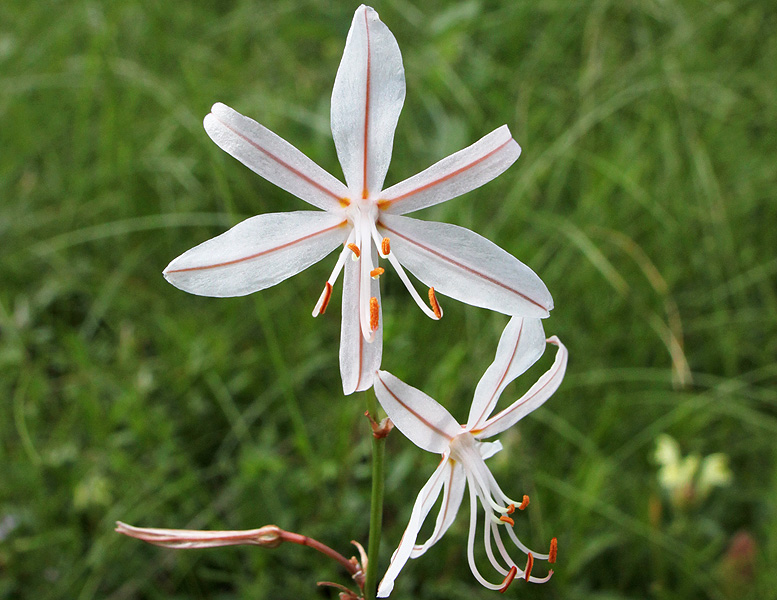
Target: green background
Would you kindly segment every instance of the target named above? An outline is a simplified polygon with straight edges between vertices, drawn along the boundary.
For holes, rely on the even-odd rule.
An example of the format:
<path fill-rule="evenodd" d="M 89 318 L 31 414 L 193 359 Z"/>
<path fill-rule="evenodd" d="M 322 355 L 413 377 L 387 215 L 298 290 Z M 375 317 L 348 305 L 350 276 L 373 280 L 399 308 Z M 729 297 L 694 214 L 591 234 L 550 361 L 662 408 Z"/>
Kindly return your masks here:
<path fill-rule="evenodd" d="M 8 1 L 0 9 L 0 598 L 336 598 L 314 584 L 323 579 L 347 583 L 347 575 L 325 558 L 299 546 L 178 551 L 155 548 L 112 532 L 114 520 L 159 527 L 242 529 L 270 523 L 317 538 L 350 556 L 350 539 L 367 542 L 370 445 L 361 395 L 342 397 L 337 361 L 341 280 L 325 317 L 309 317 L 335 256 L 272 289 L 243 298 L 213 299 L 188 295 L 165 283 L 160 272 L 172 258 L 251 214 L 307 208 L 302 202 L 261 179 L 217 148 L 201 128 L 211 104 L 222 101 L 276 131 L 340 178 L 328 126 L 331 88 L 356 4 L 283 0 L 275 2 Z M 533 497 L 515 529 L 530 546 L 544 549 L 552 535 L 560 540 L 555 577 L 543 587 L 516 582 L 507 593 L 520 598 L 774 598 L 777 587 L 777 362 L 777 174 L 777 5 L 770 1 L 568 0 L 451 3 L 432 0 L 417 6 L 402 0 L 374 5 L 399 42 L 406 68 L 407 100 L 399 122 L 387 184 L 396 183 L 507 122 L 524 154 L 502 177 L 475 191 L 417 215 L 470 227 L 533 267 L 552 291 L 556 307 L 544 326 L 568 345 L 571 357 L 565 383 L 547 404 L 501 437 L 506 450 L 488 462 L 508 495 Z M 390 268 L 382 279 L 385 326 L 384 368 L 441 401 L 463 421 L 476 383 L 491 360 L 506 317 L 440 298 L 447 315 L 437 324 L 422 315 Z M 467 502 L 452 529 L 436 547 L 403 569 L 393 598 L 496 598 L 478 586 L 466 565 Z M 685 453 L 727 453 L 732 483 L 678 507 L 659 486 L 653 452 L 658 434 L 673 435 Z M 389 439 L 382 569 L 399 540 L 416 495 L 438 461 L 394 432 Z M 551 361 L 552 353 L 502 397 L 514 399 Z"/>

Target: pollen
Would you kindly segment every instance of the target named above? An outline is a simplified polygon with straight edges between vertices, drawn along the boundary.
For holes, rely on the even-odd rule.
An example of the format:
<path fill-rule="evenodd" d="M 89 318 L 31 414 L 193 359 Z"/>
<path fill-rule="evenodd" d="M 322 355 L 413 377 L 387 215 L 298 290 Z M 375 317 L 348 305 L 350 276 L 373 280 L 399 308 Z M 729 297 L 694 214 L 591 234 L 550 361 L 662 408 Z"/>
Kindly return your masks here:
<path fill-rule="evenodd" d="M 370 327 L 372 331 L 377 331 L 379 324 L 379 305 L 378 301 L 376 297 L 370 297 Z"/>
<path fill-rule="evenodd" d="M 505 515 L 501 515 L 503 516 L 500 516 L 499 520 L 510 525 L 510 526 L 514 526 L 514 521 L 512 518 Z"/>
<path fill-rule="evenodd" d="M 510 569 L 503 582 L 502 586 L 499 590 L 500 593 L 504 593 L 508 588 L 516 576 L 518 571 L 517 567 L 514 564 Z"/>
<path fill-rule="evenodd" d="M 530 552 L 527 557 L 527 562 L 524 574 L 525 581 L 529 581 L 530 576 L 532 568 L 534 563 L 534 557 Z"/>
<path fill-rule="evenodd" d="M 385 271 L 382 267 L 377 267 L 370 272 L 370 277 L 374 279 L 378 279 L 380 275 L 382 275 Z"/>
<path fill-rule="evenodd" d="M 555 537 L 551 539 L 548 561 L 551 564 L 555 563 L 557 558 L 557 538 Z"/>
<path fill-rule="evenodd" d="M 332 292 L 332 285 L 327 281 L 319 299 L 317 306 L 317 314 L 324 314 L 328 305 Z"/>
<path fill-rule="evenodd" d="M 351 243 L 347 244 L 347 246 L 353 253 L 353 259 L 355 260 L 359 259 L 360 255 L 360 251 L 358 245 L 357 247 L 355 243 Z"/>
<path fill-rule="evenodd" d="M 434 287 L 430 287 L 429 290 L 428 295 L 431 308 L 436 318 L 439 319 L 442 317 L 442 311 L 438 302 L 436 298 Z"/>
<path fill-rule="evenodd" d="M 382 254 L 385 256 L 389 255 L 391 250 L 390 249 L 390 239 L 387 237 L 383 237 L 385 238 L 382 238 L 381 246 Z"/>
<path fill-rule="evenodd" d="M 506 510 L 507 514 L 512 514 L 515 510 L 515 504 L 511 503 L 507 508 Z"/>
<path fill-rule="evenodd" d="M 520 510 L 525 510 L 525 509 L 529 504 L 530 503 L 530 499 L 528 495 L 524 495 L 522 501 L 518 507 L 516 507 Z"/>

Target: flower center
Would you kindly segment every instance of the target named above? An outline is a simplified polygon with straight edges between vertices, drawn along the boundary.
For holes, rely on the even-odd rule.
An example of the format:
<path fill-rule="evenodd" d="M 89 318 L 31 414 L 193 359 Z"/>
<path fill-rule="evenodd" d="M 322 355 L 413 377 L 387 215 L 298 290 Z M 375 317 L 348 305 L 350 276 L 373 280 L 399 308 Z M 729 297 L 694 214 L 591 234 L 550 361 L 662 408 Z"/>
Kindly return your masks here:
<path fill-rule="evenodd" d="M 365 199 L 359 198 L 354 198 L 350 203 L 346 209 L 346 218 L 350 221 L 354 228 L 359 229 L 365 226 L 369 227 L 377 222 L 379 210 L 376 203 L 370 198 Z"/>

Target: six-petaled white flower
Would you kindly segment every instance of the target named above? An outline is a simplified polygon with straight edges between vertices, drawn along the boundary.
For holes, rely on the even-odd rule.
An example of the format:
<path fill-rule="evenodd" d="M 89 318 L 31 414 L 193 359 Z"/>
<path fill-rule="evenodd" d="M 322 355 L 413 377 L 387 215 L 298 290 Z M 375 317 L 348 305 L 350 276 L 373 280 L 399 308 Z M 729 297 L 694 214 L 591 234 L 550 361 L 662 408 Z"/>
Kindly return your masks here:
<path fill-rule="evenodd" d="M 505 126 L 401 183 L 382 190 L 392 151 L 394 132 L 405 97 L 404 71 L 398 43 L 373 9 L 360 5 L 354 16 L 334 85 L 331 106 L 331 130 L 347 185 L 330 175 L 286 141 L 253 120 L 220 103 L 214 106 L 203 122 L 207 133 L 221 148 L 266 179 L 322 210 L 263 214 L 245 220 L 228 231 L 191 249 L 171 262 L 163 273 L 169 282 L 183 290 L 199 295 L 223 297 L 244 295 L 270 287 L 318 262 L 338 246 L 343 248 L 312 315 L 323 314 L 340 271 L 344 270 L 340 359 L 343 388 L 346 394 L 369 388 L 381 361 L 382 339 L 378 259 L 387 259 L 423 311 L 436 320 L 443 316 L 434 291 L 476 306 L 512 315 L 546 317 L 553 304 L 549 292 L 536 273 L 487 239 L 455 225 L 416 220 L 401 215 L 449 200 L 486 183 L 507 169 L 519 157 L 520 149 Z M 430 308 L 420 297 L 403 269 L 403 265 L 429 288 Z"/>
<path fill-rule="evenodd" d="M 385 371 L 376 373 L 374 388 L 379 401 L 395 426 L 420 448 L 443 455 L 441 462 L 418 495 L 407 527 L 378 590 L 379 598 L 391 594 L 395 579 L 407 561 L 423 554 L 441 538 L 453 521 L 463 498 L 465 487 L 469 487 L 470 519 L 467 556 L 472 573 L 481 584 L 490 589 L 505 589 L 517 575 L 535 584 L 547 581 L 553 572 L 541 579 L 530 574 L 535 558 L 555 562 L 556 542 L 554 537 L 548 554 L 533 553 L 519 539 L 513 530 L 514 520 L 509 516 L 516 508 L 525 509 L 529 497 L 524 495 L 522 503 L 512 500 L 501 490 L 484 461 L 501 449 L 501 443 L 482 441 L 503 431 L 540 406 L 556 391 L 564 376 L 568 356 L 566 348 L 555 336 L 546 340 L 540 319 L 513 317 L 502 334 L 494 360 L 477 385 L 467 423 L 460 426 L 446 409 L 430 397 Z M 543 353 L 546 341 L 559 347 L 554 363 L 524 395 L 507 408 L 490 417 L 504 388 L 536 362 Z M 478 501 L 485 512 L 484 541 L 487 556 L 492 566 L 504 579 L 492 584 L 480 574 L 475 563 L 474 548 L 478 518 Z M 430 538 L 420 546 L 415 543 L 422 525 L 442 491 L 442 499 L 436 523 Z M 520 568 L 507 551 L 501 535 L 502 526 L 506 529 L 509 539 L 527 556 L 526 567 Z"/>

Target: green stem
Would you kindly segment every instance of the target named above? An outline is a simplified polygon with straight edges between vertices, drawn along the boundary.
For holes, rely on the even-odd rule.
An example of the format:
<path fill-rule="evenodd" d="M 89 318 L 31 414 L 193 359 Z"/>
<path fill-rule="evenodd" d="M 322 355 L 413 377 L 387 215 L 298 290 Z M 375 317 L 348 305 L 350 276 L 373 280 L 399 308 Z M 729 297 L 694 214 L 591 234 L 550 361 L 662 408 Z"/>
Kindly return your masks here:
<path fill-rule="evenodd" d="M 364 592 L 364 600 L 374 600 L 376 592 L 379 555 L 382 521 L 385 469 L 385 437 L 372 437 L 372 452 L 373 456 L 372 471 L 372 481 L 368 551 L 368 562 L 365 581 Z M 378 404 L 373 391 L 366 392 L 368 410 L 373 419 L 378 420 Z"/>

